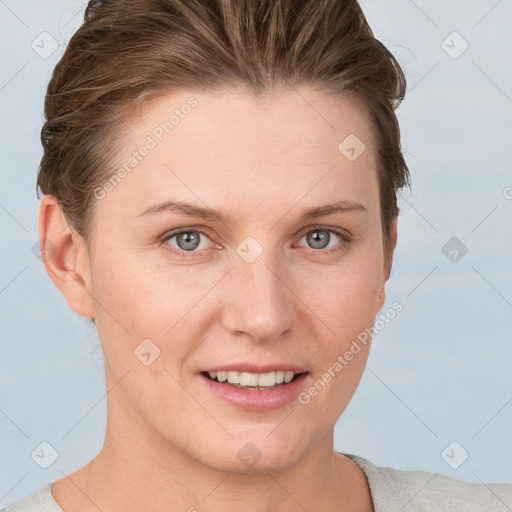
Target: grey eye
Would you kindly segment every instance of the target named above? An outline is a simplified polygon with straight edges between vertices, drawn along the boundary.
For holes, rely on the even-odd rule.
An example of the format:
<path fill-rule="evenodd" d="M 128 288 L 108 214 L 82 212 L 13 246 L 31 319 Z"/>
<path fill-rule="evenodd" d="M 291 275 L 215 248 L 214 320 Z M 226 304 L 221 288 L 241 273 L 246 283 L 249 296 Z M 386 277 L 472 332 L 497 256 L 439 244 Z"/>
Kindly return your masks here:
<path fill-rule="evenodd" d="M 313 230 L 306 235 L 307 242 L 312 248 L 319 249 L 323 249 L 329 245 L 330 239 L 330 232 L 327 230 Z"/>
<path fill-rule="evenodd" d="M 180 249 L 187 251 L 191 251 L 197 249 L 201 241 L 200 238 L 201 237 L 200 233 L 192 231 L 187 232 L 182 232 L 175 235 L 177 244 Z"/>

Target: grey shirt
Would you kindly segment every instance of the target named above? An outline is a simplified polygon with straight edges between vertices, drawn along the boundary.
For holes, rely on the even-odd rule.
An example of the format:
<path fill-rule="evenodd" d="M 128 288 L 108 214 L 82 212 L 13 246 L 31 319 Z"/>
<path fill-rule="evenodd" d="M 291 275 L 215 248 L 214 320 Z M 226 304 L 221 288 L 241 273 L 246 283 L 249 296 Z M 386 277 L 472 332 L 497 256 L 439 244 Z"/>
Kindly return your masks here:
<path fill-rule="evenodd" d="M 349 454 L 343 454 L 359 465 L 367 477 L 374 506 L 375 512 L 512 512 L 512 484 L 490 483 L 471 483 L 437 473 L 422 471 L 410 471 L 378 466 L 361 457 Z M 0 512 L 63 512 L 51 494 L 52 482 L 7 507 Z"/>

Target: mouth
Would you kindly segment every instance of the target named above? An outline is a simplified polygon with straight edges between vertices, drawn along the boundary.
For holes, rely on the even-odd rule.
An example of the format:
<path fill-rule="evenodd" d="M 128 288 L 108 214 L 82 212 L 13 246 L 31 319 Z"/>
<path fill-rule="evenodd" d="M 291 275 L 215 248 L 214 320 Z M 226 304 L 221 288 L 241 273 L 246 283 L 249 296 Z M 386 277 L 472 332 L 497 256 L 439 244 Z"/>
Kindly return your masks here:
<path fill-rule="evenodd" d="M 264 373 L 254 373 L 242 371 L 206 371 L 200 372 L 203 376 L 214 382 L 241 389 L 256 391 L 268 390 L 275 389 L 286 386 L 308 372 L 298 372 L 277 370 Z"/>
<path fill-rule="evenodd" d="M 309 372 L 300 367 L 294 367 L 287 365 L 257 367 L 250 363 L 243 363 L 243 365 L 226 367 L 219 369 L 213 368 L 197 373 L 206 391 L 212 396 L 241 410 L 259 413 L 269 412 L 298 401 L 297 397 L 304 389 L 308 382 Z"/>

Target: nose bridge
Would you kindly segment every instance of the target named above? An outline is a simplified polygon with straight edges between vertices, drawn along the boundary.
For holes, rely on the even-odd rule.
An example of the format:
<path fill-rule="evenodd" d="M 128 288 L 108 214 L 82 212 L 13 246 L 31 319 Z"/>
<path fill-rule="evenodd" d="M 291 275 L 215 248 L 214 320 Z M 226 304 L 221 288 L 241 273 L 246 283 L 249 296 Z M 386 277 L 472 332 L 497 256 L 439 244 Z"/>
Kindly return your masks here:
<path fill-rule="evenodd" d="M 242 257 L 237 256 L 234 262 L 234 267 L 230 277 L 226 300 L 224 319 L 225 328 L 232 333 L 243 332 L 260 341 L 270 340 L 279 336 L 289 328 L 292 320 L 293 308 L 293 296 L 284 283 L 286 282 L 285 276 L 282 272 L 283 265 L 278 263 L 277 258 L 270 258 L 264 253 L 250 263 Z"/>

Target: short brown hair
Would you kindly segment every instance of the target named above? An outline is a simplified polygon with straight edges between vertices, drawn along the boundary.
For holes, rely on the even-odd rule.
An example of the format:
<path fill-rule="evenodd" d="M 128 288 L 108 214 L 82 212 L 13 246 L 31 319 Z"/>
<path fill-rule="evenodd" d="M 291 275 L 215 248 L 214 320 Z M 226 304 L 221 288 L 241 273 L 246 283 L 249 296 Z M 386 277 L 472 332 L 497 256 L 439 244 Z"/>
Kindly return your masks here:
<path fill-rule="evenodd" d="M 391 223 L 398 214 L 397 191 L 409 184 L 409 172 L 402 154 L 399 127 L 395 111 L 405 95 L 406 83 L 403 71 L 391 53 L 374 37 L 357 0 L 91 0 L 86 9 L 84 22 L 71 39 L 49 83 L 45 104 L 46 121 L 41 134 L 44 150 L 37 183 L 43 193 L 55 195 L 69 223 L 87 240 L 89 236 L 95 202 L 94 189 L 111 175 L 115 168 L 115 146 L 121 132 L 120 127 L 137 104 L 148 98 L 175 90 L 242 86 L 258 96 L 282 85 L 296 86 L 304 84 L 356 99 L 371 122 L 377 145 L 381 216 L 385 247 L 388 248 Z"/>

